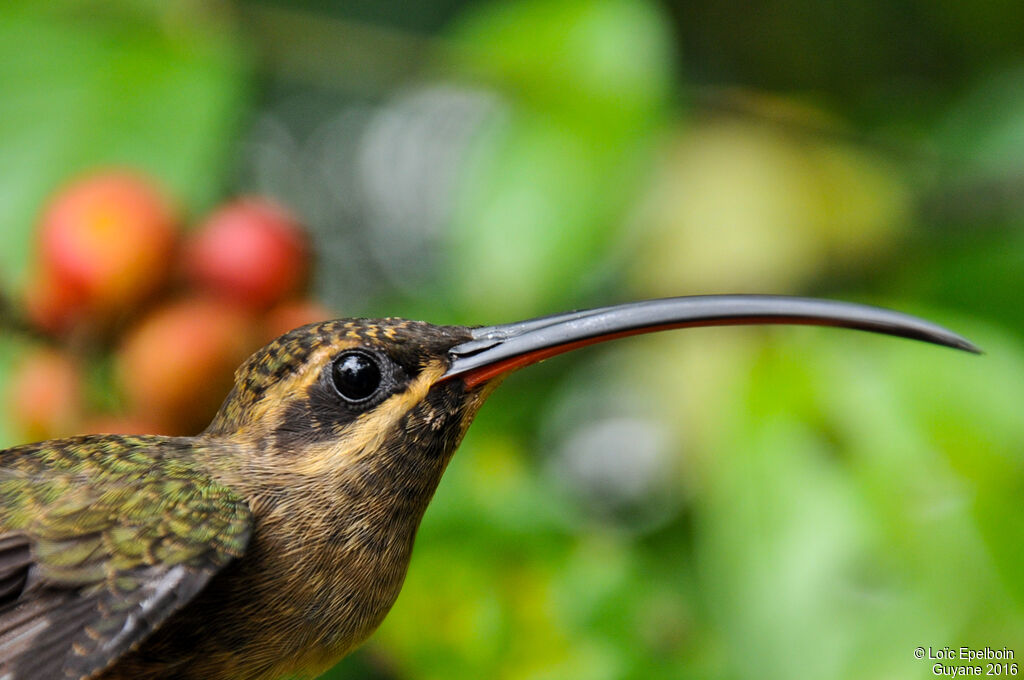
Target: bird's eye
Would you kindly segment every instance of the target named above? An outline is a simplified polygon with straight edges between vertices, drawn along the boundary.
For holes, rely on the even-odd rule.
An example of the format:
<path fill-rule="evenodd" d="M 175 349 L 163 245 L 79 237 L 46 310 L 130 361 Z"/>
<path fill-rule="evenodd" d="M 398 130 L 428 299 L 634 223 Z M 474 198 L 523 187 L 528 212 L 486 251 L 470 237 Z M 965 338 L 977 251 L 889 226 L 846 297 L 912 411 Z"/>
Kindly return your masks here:
<path fill-rule="evenodd" d="M 332 375 L 335 388 L 342 397 L 351 402 L 360 402 L 368 399 L 375 394 L 382 382 L 382 372 L 377 358 L 370 354 L 360 351 L 350 351 L 342 354 L 334 361 Z"/>

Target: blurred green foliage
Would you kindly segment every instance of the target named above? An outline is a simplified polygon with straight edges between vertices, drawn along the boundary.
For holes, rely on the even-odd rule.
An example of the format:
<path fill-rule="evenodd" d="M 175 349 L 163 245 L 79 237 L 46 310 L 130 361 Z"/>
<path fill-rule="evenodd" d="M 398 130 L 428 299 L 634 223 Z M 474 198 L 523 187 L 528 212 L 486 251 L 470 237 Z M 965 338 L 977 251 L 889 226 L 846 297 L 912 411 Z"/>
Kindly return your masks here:
<path fill-rule="evenodd" d="M 453 49 L 459 58 L 452 67 L 486 83 L 495 84 L 515 100 L 508 116 L 491 128 L 466 173 L 451 231 L 451 282 L 446 291 L 469 320 L 491 312 L 517 318 L 547 305 L 571 305 L 587 275 L 614 241 L 616 223 L 630 199 L 636 195 L 650 161 L 652 138 L 665 122 L 672 86 L 670 37 L 653 6 L 628 1 L 589 3 L 561 0 L 485 5 L 460 20 L 452 31 Z"/>
<path fill-rule="evenodd" d="M 512 377 L 484 409 L 453 462 L 425 519 L 405 589 L 379 633 L 329 678 L 798 678 L 931 677 L 931 665 L 912 656 L 916 646 L 1007 646 L 1024 655 L 1024 314 L 1019 295 L 1024 275 L 1024 45 L 1017 2 L 975 7 L 953 3 L 773 3 L 774 14 L 733 4 L 516 0 L 504 3 L 447 3 L 443 29 L 426 37 L 386 29 L 399 4 L 305 4 L 301 12 L 278 7 L 295 26 L 325 25 L 372 44 L 426 43 L 425 58 L 399 64 L 413 83 L 450 82 L 492 93 L 500 109 L 475 130 L 458 166 L 433 275 L 411 287 L 375 288 L 358 308 L 327 298 L 345 314 L 406 314 L 441 322 L 486 323 L 643 296 L 717 292 L 825 293 L 919 312 L 964 332 L 988 352 L 982 359 L 886 339 L 808 329 L 687 331 L 586 351 Z M 325 91 L 345 105 L 361 97 L 385 109 L 394 83 L 371 95 L 345 91 L 346 74 L 388 59 L 369 50 L 354 60 L 329 60 L 330 46 L 315 45 L 322 71 L 290 74 L 275 67 L 274 54 L 303 52 L 302 30 L 276 31 L 264 5 L 212 6 L 131 2 L 86 13 L 77 3 L 5 5 L 0 14 L 0 256 L 9 293 L 21 285 L 37 212 L 50 191 L 82 169 L 112 163 L 139 166 L 166 183 L 194 214 L 230 190 L 248 190 L 237 147 L 249 118 L 290 107 L 303 113 L 274 123 L 299 138 L 315 115 L 294 94 Z M 641 452 L 629 444 L 582 461 L 597 473 L 610 461 L 631 472 L 648 453 L 652 468 L 595 506 L 585 478 L 562 474 L 572 441 L 619 418 L 669 444 Z M 338 254 L 358 241 L 361 226 L 343 221 L 320 230 L 321 280 L 341 276 Z"/>

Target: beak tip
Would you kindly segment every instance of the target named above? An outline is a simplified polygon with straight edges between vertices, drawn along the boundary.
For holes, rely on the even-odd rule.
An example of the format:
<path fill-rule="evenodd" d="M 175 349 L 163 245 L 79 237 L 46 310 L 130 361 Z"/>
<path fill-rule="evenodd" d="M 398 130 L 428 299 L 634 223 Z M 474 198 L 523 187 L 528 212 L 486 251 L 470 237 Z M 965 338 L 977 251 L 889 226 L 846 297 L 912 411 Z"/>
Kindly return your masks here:
<path fill-rule="evenodd" d="M 958 344 L 957 348 L 968 352 L 972 354 L 981 356 L 985 354 L 984 350 L 969 341 L 962 339 L 962 343 Z"/>
<path fill-rule="evenodd" d="M 922 339 L 957 350 L 963 351 L 975 355 L 984 355 L 985 353 L 982 349 L 969 340 L 962 336 L 946 329 L 940 328 L 942 335 L 934 334 L 929 338 L 914 338 L 917 339 Z"/>

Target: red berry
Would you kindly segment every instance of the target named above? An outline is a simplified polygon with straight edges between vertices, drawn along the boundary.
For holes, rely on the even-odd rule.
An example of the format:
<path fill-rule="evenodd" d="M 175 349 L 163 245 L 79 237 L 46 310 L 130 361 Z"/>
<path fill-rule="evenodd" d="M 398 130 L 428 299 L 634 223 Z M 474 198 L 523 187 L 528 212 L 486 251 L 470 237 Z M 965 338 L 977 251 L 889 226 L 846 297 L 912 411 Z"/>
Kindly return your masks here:
<path fill-rule="evenodd" d="M 296 219 L 280 206 L 266 199 L 251 196 L 223 206 L 208 218 L 187 244 L 185 252 L 185 272 L 198 287 L 253 309 L 264 309 L 288 297 L 302 286 L 306 273 L 307 244 L 304 233 Z"/>
<path fill-rule="evenodd" d="M 75 306 L 94 315 L 107 316 L 124 312 L 148 295 L 163 281 L 168 271 L 175 239 L 176 214 L 163 194 L 145 177 L 126 171 L 109 171 L 90 176 L 72 183 L 57 194 L 42 217 L 40 235 L 40 266 L 47 284 L 65 289 L 50 295 L 56 300 L 75 300 Z"/>
<path fill-rule="evenodd" d="M 118 377 L 134 413 L 179 434 L 195 433 L 208 423 L 232 387 L 234 371 L 254 348 L 254 325 L 250 316 L 235 306 L 211 298 L 182 300 L 153 311 L 128 333 L 117 359 Z"/>
<path fill-rule="evenodd" d="M 13 422 L 27 441 L 35 441 L 73 434 L 81 415 L 82 393 L 82 380 L 78 366 L 69 356 L 52 349 L 39 349 L 32 351 L 19 360 L 10 379 L 8 396 L 9 410 Z"/>

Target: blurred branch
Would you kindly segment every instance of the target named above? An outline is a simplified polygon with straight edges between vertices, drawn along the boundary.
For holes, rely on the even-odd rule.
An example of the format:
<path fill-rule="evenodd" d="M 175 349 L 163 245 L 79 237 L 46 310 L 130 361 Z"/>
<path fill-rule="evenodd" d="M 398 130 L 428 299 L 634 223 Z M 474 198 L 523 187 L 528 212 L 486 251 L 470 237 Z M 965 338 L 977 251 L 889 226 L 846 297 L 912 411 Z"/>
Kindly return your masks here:
<path fill-rule="evenodd" d="M 399 85 L 416 77 L 425 61 L 425 55 L 443 48 L 443 42 L 433 38 L 408 32 L 289 9 L 252 5 L 246 5 L 241 10 L 241 23 L 255 41 L 266 72 L 273 77 L 302 82 L 322 88 L 347 90 L 375 96 L 389 92 Z"/>
<path fill-rule="evenodd" d="M 716 114 L 729 114 L 771 125 L 796 136 L 846 143 L 868 149 L 900 162 L 935 166 L 953 161 L 932 149 L 850 129 L 839 120 L 830 117 L 819 109 L 802 107 L 791 99 L 733 87 L 703 86 L 695 89 L 692 97 L 696 110 Z"/>
<path fill-rule="evenodd" d="M 944 225 L 959 228 L 967 224 L 978 227 L 1003 228 L 1010 222 L 1024 220 L 1024 172 L 1019 170 L 1000 176 L 971 177 L 943 183 L 922 198 L 920 212 L 926 223 Z"/>
<path fill-rule="evenodd" d="M 343 90 L 371 96 L 380 96 L 421 76 L 428 55 L 456 52 L 457 48 L 445 39 L 402 30 L 296 10 L 245 4 L 241 9 L 241 22 L 256 43 L 266 73 L 273 77 L 300 82 L 330 90 Z M 847 129 L 841 122 L 809 107 L 801 107 L 792 100 L 735 87 L 693 84 L 691 100 L 697 112 L 736 115 L 774 125 L 796 135 L 849 143 L 868 148 L 900 161 L 933 166 L 952 163 L 957 159 L 945 158 L 933 150 Z"/>
<path fill-rule="evenodd" d="M 28 322 L 12 302 L 6 293 L 0 290 L 0 333 L 7 334 L 13 333 L 19 335 L 32 339 L 42 339 L 43 335 Z"/>
<path fill-rule="evenodd" d="M 734 88 L 705 87 L 697 89 L 693 97 L 697 110 L 716 115 L 724 114 L 741 117 L 771 126 L 798 137 L 845 143 L 872 151 L 893 161 L 925 171 L 926 176 L 934 178 L 920 197 L 918 208 L 923 224 L 961 227 L 965 224 L 993 227 L 1005 226 L 1008 221 L 1024 219 L 1024 171 L 1013 170 L 1001 175 L 957 175 L 957 169 L 962 168 L 970 159 L 922 146 L 905 143 L 848 129 L 842 123 L 811 107 L 802 107 L 791 99 Z"/>

